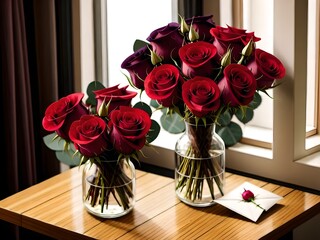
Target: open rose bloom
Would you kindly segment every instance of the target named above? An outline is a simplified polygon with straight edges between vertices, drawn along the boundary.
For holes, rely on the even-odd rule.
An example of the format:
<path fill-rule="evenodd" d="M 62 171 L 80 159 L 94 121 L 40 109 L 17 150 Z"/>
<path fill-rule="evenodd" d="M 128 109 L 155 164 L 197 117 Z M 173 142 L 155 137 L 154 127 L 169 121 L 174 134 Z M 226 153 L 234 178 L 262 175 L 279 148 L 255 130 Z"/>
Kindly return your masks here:
<path fill-rule="evenodd" d="M 230 127 L 230 123 L 238 127 L 241 133 L 241 128 L 231 120 L 233 116 L 237 117 L 241 122 L 246 123 L 253 118 L 253 110 L 259 106 L 261 101 L 260 93 L 266 93 L 270 89 L 278 85 L 278 81 L 285 76 L 285 69 L 281 61 L 274 55 L 256 47 L 256 42 L 262 40 L 252 32 L 230 26 L 217 26 L 212 19 L 212 15 L 206 16 L 197 16 L 187 19 L 181 18 L 179 23 L 173 22 L 153 30 L 146 39 L 145 46 L 127 57 L 120 66 L 129 72 L 132 81 L 138 89 L 144 90 L 148 97 L 156 101 L 160 108 L 168 108 L 169 119 L 174 112 L 187 121 L 196 122 L 200 120 L 217 123 L 217 130 Z M 241 139 L 241 135 L 230 137 L 236 141 L 231 142 L 224 138 L 226 146 L 231 146 Z M 163 128 L 169 131 L 173 127 L 163 124 Z M 141 78 L 137 85 L 137 74 Z M 145 52 L 149 48 L 149 55 Z M 151 62 L 154 67 L 149 67 Z M 143 87 L 140 82 L 144 82 Z M 205 81 L 211 81 L 211 84 Z M 141 56 L 143 51 L 143 59 Z"/>

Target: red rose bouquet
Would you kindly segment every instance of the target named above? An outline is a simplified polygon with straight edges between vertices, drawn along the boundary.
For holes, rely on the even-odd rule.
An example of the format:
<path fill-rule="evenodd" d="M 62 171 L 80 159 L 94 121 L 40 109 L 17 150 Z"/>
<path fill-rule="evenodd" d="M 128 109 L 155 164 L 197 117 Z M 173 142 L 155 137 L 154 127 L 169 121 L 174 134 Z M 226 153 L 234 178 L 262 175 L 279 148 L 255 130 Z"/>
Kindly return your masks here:
<path fill-rule="evenodd" d="M 214 178 L 215 174 L 215 167 L 209 162 L 194 163 L 192 159 L 211 156 L 210 147 L 210 141 L 203 129 L 208 125 L 215 124 L 217 132 L 222 138 L 227 147 L 232 145 L 239 141 L 242 136 L 241 126 L 232 121 L 233 115 L 245 124 L 252 119 L 254 109 L 258 107 L 261 101 L 260 93 L 277 86 L 276 80 L 284 77 L 285 69 L 282 63 L 273 55 L 257 48 L 255 43 L 261 39 L 256 37 L 253 32 L 248 32 L 244 29 L 240 29 L 229 26 L 225 27 L 215 25 L 211 16 L 200 16 L 187 19 L 181 18 L 180 23 L 170 23 L 166 26 L 154 30 L 145 41 L 137 40 L 134 45 L 135 52 L 126 58 L 120 66 L 129 72 L 128 79 L 134 87 L 143 91 L 151 98 L 152 106 L 164 112 L 160 120 L 162 127 L 170 132 L 176 133 L 185 131 L 185 125 L 181 119 L 191 124 L 191 143 L 185 154 L 185 161 L 181 162 L 181 178 L 177 187 L 187 189 L 188 198 L 194 200 L 201 197 L 203 184 L 192 180 L 194 178 L 203 179 L 207 177 Z M 217 184 L 221 185 L 220 179 L 215 179 Z M 209 181 L 207 185 L 214 186 Z M 209 187 L 212 193 L 214 188 Z"/>
<path fill-rule="evenodd" d="M 123 170 L 123 165 L 120 163 L 123 159 L 128 162 L 132 159 L 139 160 L 138 153 L 144 146 L 149 144 L 157 137 L 160 127 L 157 122 L 151 119 L 151 109 L 147 104 L 140 102 L 132 107 L 130 102 L 138 93 L 127 90 L 128 86 L 122 87 L 116 86 L 105 88 L 100 82 L 93 82 L 89 84 L 87 91 L 88 97 L 85 104 L 83 101 L 84 93 L 74 93 L 60 99 L 47 107 L 42 123 L 44 129 L 52 133 L 44 137 L 45 142 L 48 147 L 56 151 L 57 158 L 66 164 L 73 166 L 85 163 L 95 164 L 98 167 L 94 175 L 87 179 L 92 185 L 88 190 L 84 200 L 90 202 L 91 207 L 98 205 L 101 209 L 101 213 L 108 208 L 108 201 L 111 194 L 114 197 L 120 206 L 125 210 L 129 207 L 129 202 L 133 194 L 132 184 L 129 184 L 129 178 Z M 112 186 L 126 186 L 122 188 L 117 188 Z"/>

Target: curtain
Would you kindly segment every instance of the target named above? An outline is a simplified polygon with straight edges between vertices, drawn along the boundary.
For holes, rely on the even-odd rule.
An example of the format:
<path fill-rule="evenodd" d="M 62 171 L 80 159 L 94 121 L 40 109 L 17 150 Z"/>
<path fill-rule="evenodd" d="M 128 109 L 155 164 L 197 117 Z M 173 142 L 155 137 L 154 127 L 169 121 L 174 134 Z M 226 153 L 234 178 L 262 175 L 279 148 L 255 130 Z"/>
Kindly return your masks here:
<path fill-rule="evenodd" d="M 73 92 L 72 66 L 71 11 L 71 0 L 66 1 L 60 0 L 0 0 L 0 48 L 1 114 L 1 135 L 3 143 L 0 172 L 1 189 L 0 194 L 0 200 L 55 175 L 60 172 L 60 164 L 53 152 L 44 145 L 42 137 L 47 134 L 43 129 L 41 123 L 46 107 L 52 102 L 63 96 Z M 9 239 L 51 239 L 4 222 L 0 220 L 0 228 L 1 234 Z"/>
<path fill-rule="evenodd" d="M 184 0 L 179 3 L 182 4 L 181 8 L 182 8 L 181 12 L 183 13 L 184 18 L 190 18 L 194 16 L 199 16 L 203 15 L 203 0 Z"/>

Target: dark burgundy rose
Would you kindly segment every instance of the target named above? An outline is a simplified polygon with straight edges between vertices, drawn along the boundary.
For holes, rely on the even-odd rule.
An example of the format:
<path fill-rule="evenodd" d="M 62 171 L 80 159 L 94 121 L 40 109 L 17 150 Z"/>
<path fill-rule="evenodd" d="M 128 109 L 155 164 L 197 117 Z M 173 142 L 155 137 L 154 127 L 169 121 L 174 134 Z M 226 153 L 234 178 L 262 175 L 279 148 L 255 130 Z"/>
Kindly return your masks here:
<path fill-rule="evenodd" d="M 171 62 L 171 58 L 176 59 L 178 58 L 178 49 L 182 46 L 183 42 L 183 37 L 179 30 L 180 26 L 178 23 L 173 22 L 168 24 L 168 25 L 157 29 L 152 32 L 147 39 L 150 43 L 152 46 L 152 50 L 163 59 L 164 62 Z"/>
<path fill-rule="evenodd" d="M 180 48 L 179 52 L 179 56 L 182 62 L 181 65 L 182 71 L 184 75 L 190 78 L 197 76 L 204 76 L 209 77 L 213 74 L 214 70 L 218 67 L 216 62 L 214 60 L 215 54 L 216 56 L 217 51 L 216 47 L 212 44 L 202 41 L 197 42 L 189 43 Z"/>
<path fill-rule="evenodd" d="M 212 43 L 214 38 L 213 37 L 210 33 L 210 29 L 215 27 L 215 23 L 213 21 L 213 15 L 208 15 L 210 16 L 198 16 L 191 18 L 185 20 L 188 25 L 192 24 L 192 25 L 196 32 L 198 32 L 199 36 L 199 40 L 200 40 Z"/>
<path fill-rule="evenodd" d="M 121 65 L 121 68 L 125 69 L 129 72 L 130 76 L 131 79 L 135 87 L 139 89 L 143 89 L 144 85 L 144 82 L 145 78 L 149 72 L 153 69 L 153 65 L 151 61 L 150 54 L 150 50 L 146 47 L 148 46 L 145 46 L 135 52 L 124 60 Z"/>
<path fill-rule="evenodd" d="M 146 78 L 145 83 L 145 89 L 146 93 L 151 99 L 155 99 L 158 103 L 163 105 L 165 107 L 170 107 L 177 103 L 181 98 L 181 90 L 179 90 L 184 80 L 180 75 L 179 71 L 174 65 L 168 64 L 164 64 L 153 69 Z"/>
<path fill-rule="evenodd" d="M 220 106 L 220 91 L 216 83 L 212 79 L 205 77 L 200 77 L 198 76 L 185 82 L 182 86 L 182 96 L 183 100 L 188 108 L 195 116 L 200 118 L 205 116 L 217 110 Z"/>
<path fill-rule="evenodd" d="M 120 108 L 111 112 L 109 124 L 110 130 L 110 138 L 112 143 L 114 147 L 117 152 L 122 154 L 129 155 L 136 151 L 140 150 L 145 145 L 146 141 L 146 137 L 150 129 L 151 125 L 151 120 L 149 115 L 143 110 L 136 108 L 121 106 Z"/>
<path fill-rule="evenodd" d="M 132 99 L 137 95 L 137 93 L 132 91 L 127 90 L 128 86 L 126 86 L 119 88 L 119 84 L 117 85 L 99 90 L 94 91 L 95 97 L 97 100 L 97 105 L 96 109 L 98 113 L 98 111 L 104 100 L 105 104 L 109 104 L 108 112 L 111 113 L 111 111 L 119 107 L 120 106 L 130 106 L 131 104 Z"/>
<path fill-rule="evenodd" d="M 70 126 L 72 122 L 79 119 L 83 115 L 88 114 L 88 109 L 84 105 L 82 101 L 84 94 L 82 93 L 73 93 L 54 102 L 48 106 L 45 112 L 45 115 L 42 121 L 42 125 L 45 130 L 50 131 L 56 131 L 57 135 L 64 139 L 68 141 L 70 140 L 68 135 Z"/>
<path fill-rule="evenodd" d="M 70 138 L 73 142 L 76 149 L 83 155 L 87 157 L 93 157 L 98 156 L 111 146 L 107 138 L 107 125 L 105 121 L 99 117 L 94 115 L 84 115 L 78 120 L 73 122 L 70 128 L 69 134 Z"/>
<path fill-rule="evenodd" d="M 254 194 L 249 190 L 244 190 L 243 194 L 242 192 L 242 197 L 244 201 L 250 202 L 254 200 Z"/>
<path fill-rule="evenodd" d="M 221 92 L 222 100 L 225 105 L 232 107 L 236 107 L 242 105 L 247 105 L 253 100 L 257 85 L 256 80 L 253 75 L 251 71 L 245 66 L 238 64 L 229 64 L 224 70 L 224 76 L 218 84 L 219 88 Z"/>
<path fill-rule="evenodd" d="M 229 26 L 226 28 L 220 26 L 216 26 L 216 28 L 211 28 L 210 32 L 215 39 L 213 43 L 215 47 L 216 46 L 218 54 L 221 57 L 227 52 L 228 48 L 232 49 L 231 60 L 234 63 L 238 62 L 241 57 L 241 54 L 242 50 L 247 44 L 250 40 L 251 39 L 255 42 L 259 41 L 262 38 L 255 37 L 253 32 L 246 33 L 246 30 L 242 29 L 236 28 Z"/>
<path fill-rule="evenodd" d="M 286 71 L 282 63 L 278 58 L 271 54 L 260 49 L 256 49 L 255 54 L 254 60 L 249 63 L 248 62 L 247 68 L 251 70 L 257 81 L 257 88 L 260 89 L 267 89 L 271 87 L 276 79 L 280 79 L 284 77 L 286 72 Z"/>

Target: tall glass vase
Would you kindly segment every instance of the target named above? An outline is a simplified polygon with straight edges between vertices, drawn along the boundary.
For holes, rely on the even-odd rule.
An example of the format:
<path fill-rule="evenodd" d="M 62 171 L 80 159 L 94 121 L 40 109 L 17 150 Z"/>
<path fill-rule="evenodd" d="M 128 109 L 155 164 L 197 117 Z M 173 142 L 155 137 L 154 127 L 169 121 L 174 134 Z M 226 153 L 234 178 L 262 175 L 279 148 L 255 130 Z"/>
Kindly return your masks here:
<path fill-rule="evenodd" d="M 91 161 L 86 162 L 83 170 L 82 179 L 82 186 L 83 202 L 85 207 L 88 212 L 96 216 L 104 218 L 114 218 L 122 216 L 128 213 L 133 209 L 135 202 L 136 179 L 135 174 L 135 168 L 132 162 L 126 159 L 120 159 L 118 160 L 108 160 L 89 162 Z"/>
<path fill-rule="evenodd" d="M 215 199 L 224 195 L 225 169 L 225 144 L 219 135 L 215 131 L 215 123 L 205 125 L 201 123 L 195 124 L 185 121 L 186 129 L 182 136 L 177 141 L 175 147 L 176 162 L 175 173 L 175 186 L 176 196 L 184 203 L 197 207 L 205 207 L 213 205 Z"/>

